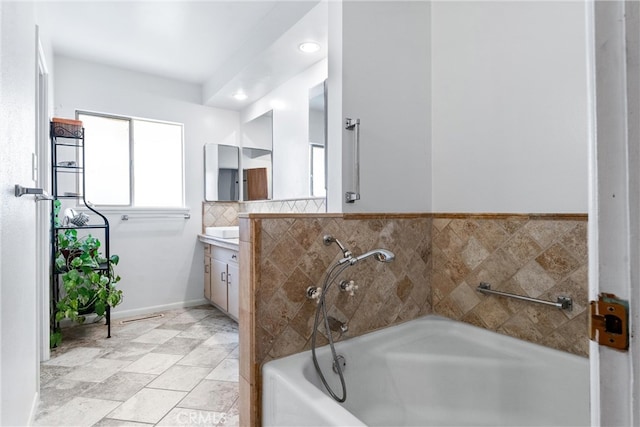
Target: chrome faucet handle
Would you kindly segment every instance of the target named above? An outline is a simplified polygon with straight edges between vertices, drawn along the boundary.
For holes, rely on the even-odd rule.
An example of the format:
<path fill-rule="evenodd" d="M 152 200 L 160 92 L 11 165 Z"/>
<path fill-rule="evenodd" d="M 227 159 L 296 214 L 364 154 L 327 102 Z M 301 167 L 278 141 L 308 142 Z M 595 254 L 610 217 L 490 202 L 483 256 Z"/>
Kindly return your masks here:
<path fill-rule="evenodd" d="M 315 300 L 316 304 L 318 303 L 322 294 L 322 290 L 320 287 L 310 286 L 306 289 L 306 297 L 311 300 Z"/>
<path fill-rule="evenodd" d="M 353 280 L 342 280 L 339 285 L 341 291 L 348 293 L 349 296 L 354 296 L 355 292 L 358 288 L 358 287 Z"/>

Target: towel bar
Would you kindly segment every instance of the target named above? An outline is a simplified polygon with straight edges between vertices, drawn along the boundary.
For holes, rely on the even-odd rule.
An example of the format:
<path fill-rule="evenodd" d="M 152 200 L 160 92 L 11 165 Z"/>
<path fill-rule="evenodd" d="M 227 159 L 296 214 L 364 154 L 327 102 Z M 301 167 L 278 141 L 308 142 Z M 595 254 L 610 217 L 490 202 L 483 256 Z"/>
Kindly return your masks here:
<path fill-rule="evenodd" d="M 485 282 L 481 282 L 477 288 L 477 291 L 487 294 L 492 294 L 506 297 L 530 302 L 553 306 L 558 308 L 567 310 L 571 311 L 573 306 L 572 298 L 564 296 L 559 296 L 556 302 L 538 299 L 529 297 L 500 291 L 492 290 L 490 284 Z"/>

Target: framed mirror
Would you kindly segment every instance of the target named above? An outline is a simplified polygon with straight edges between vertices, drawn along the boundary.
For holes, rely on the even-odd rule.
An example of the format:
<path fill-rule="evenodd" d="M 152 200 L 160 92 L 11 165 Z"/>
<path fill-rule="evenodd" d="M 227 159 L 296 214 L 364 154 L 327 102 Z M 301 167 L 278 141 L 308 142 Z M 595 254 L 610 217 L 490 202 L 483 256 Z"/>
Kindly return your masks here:
<path fill-rule="evenodd" d="M 205 201 L 236 201 L 240 200 L 239 172 L 239 148 L 235 146 L 209 143 L 204 145 L 204 181 Z"/>
<path fill-rule="evenodd" d="M 326 81 L 309 89 L 309 139 L 310 167 L 309 171 L 310 177 L 310 193 L 311 197 L 326 197 L 326 129 L 327 125 L 326 120 Z"/>
<path fill-rule="evenodd" d="M 242 130 L 242 155 L 241 162 L 243 183 L 242 200 L 246 201 L 263 200 L 269 200 L 273 198 L 273 111 L 271 110 L 244 124 Z"/>

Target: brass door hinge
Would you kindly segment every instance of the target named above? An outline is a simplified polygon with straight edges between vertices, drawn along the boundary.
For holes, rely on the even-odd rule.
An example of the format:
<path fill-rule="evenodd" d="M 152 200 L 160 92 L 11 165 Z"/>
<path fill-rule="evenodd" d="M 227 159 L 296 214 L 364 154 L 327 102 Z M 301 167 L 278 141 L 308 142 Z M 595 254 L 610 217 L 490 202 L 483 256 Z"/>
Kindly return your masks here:
<path fill-rule="evenodd" d="M 629 342 L 628 333 L 628 302 L 620 299 L 612 294 L 603 293 L 598 296 L 598 301 L 590 301 L 590 314 L 589 321 L 590 339 L 601 345 L 625 351 L 628 349 Z"/>

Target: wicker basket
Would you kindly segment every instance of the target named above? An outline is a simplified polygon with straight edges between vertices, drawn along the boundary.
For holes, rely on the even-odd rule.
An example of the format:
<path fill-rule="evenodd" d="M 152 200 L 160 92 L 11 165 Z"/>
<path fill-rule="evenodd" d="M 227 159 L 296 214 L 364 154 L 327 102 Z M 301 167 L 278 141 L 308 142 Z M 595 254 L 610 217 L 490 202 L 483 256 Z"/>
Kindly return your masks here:
<path fill-rule="evenodd" d="M 51 123 L 51 132 L 53 136 L 60 137 L 65 137 L 80 138 L 83 136 L 83 132 L 82 121 L 69 119 L 57 118 L 52 118 Z"/>

